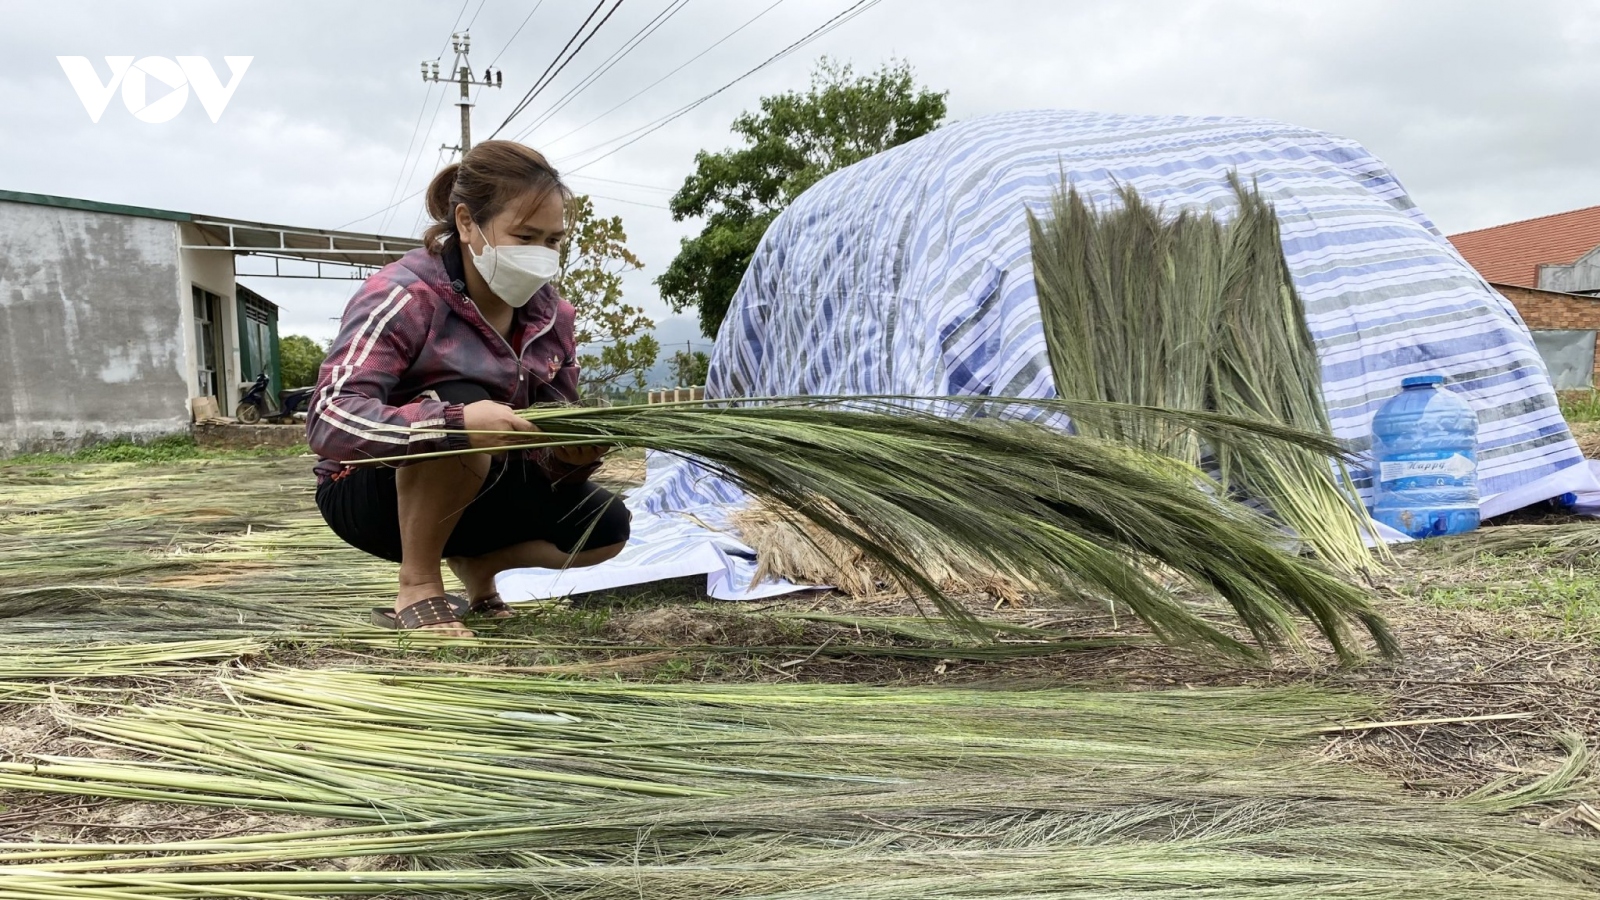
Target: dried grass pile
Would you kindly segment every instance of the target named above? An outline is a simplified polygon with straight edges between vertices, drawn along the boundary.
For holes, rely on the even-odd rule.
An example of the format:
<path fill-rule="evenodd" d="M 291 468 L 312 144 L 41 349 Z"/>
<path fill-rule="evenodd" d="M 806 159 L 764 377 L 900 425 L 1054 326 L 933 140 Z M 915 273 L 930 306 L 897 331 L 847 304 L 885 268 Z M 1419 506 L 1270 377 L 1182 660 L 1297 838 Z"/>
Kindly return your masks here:
<path fill-rule="evenodd" d="M 853 598 L 868 599 L 885 594 L 898 594 L 902 590 L 893 572 L 857 546 L 784 509 L 757 502 L 736 512 L 731 521 L 741 540 L 756 551 L 758 562 L 756 581 L 773 578 L 800 584 L 826 585 Z M 931 561 L 926 575 L 947 595 L 982 593 L 1010 603 L 1022 602 L 1032 587 L 1016 574 L 1007 574 L 984 564 L 983 560 L 938 558 Z"/>

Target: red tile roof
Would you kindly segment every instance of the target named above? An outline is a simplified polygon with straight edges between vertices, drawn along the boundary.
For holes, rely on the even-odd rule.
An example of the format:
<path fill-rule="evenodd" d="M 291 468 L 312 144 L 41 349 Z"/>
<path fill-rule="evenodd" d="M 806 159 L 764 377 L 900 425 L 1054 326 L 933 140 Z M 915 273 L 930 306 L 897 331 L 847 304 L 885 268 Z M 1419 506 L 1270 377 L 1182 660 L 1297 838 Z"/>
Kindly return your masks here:
<path fill-rule="evenodd" d="M 1600 205 L 1454 235 L 1448 238 L 1468 262 L 1490 282 L 1537 288 L 1537 267 L 1541 264 L 1571 264 L 1600 245 Z"/>

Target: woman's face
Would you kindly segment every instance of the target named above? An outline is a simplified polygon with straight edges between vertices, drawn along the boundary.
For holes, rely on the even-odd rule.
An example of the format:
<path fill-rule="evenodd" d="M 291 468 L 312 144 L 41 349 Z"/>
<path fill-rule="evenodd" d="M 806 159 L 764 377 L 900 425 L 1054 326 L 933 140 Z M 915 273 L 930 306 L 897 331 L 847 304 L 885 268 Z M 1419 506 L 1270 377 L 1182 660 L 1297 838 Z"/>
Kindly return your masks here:
<path fill-rule="evenodd" d="M 566 235 L 563 199 L 559 191 L 549 191 L 542 198 L 530 193 L 510 203 L 496 215 L 484 222 L 475 223 L 465 204 L 458 204 L 456 210 L 457 231 L 474 254 L 482 253 L 486 246 L 546 246 L 557 251 Z"/>

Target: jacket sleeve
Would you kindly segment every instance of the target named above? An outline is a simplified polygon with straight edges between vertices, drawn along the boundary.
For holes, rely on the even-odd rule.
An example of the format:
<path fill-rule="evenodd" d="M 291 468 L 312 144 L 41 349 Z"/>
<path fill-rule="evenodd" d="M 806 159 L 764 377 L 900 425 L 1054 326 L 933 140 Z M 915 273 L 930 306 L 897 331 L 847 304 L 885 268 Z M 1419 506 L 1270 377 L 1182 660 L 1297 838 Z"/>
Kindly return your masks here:
<path fill-rule="evenodd" d="M 424 398 L 399 407 L 390 403 L 390 393 L 418 356 L 430 330 L 436 297 L 424 286 L 393 284 L 380 274 L 367 281 L 346 308 L 339 334 L 323 362 L 307 420 L 308 443 L 317 456 L 341 462 L 468 448 L 470 439 L 464 432 L 463 406 Z"/>

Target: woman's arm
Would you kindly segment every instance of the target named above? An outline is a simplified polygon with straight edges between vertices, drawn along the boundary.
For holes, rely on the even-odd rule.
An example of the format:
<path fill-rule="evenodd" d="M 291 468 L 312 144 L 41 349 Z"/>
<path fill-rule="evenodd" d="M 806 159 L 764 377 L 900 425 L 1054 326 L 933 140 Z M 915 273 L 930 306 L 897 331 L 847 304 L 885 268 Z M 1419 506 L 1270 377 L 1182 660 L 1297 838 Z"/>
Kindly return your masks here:
<path fill-rule="evenodd" d="M 469 447 L 462 406 L 424 398 L 400 407 L 389 403 L 391 391 L 416 358 L 431 325 L 436 297 L 422 285 L 396 285 L 380 274 L 368 280 L 346 308 L 339 333 L 323 363 L 307 419 L 307 436 L 312 450 L 320 457 L 343 462 Z"/>

